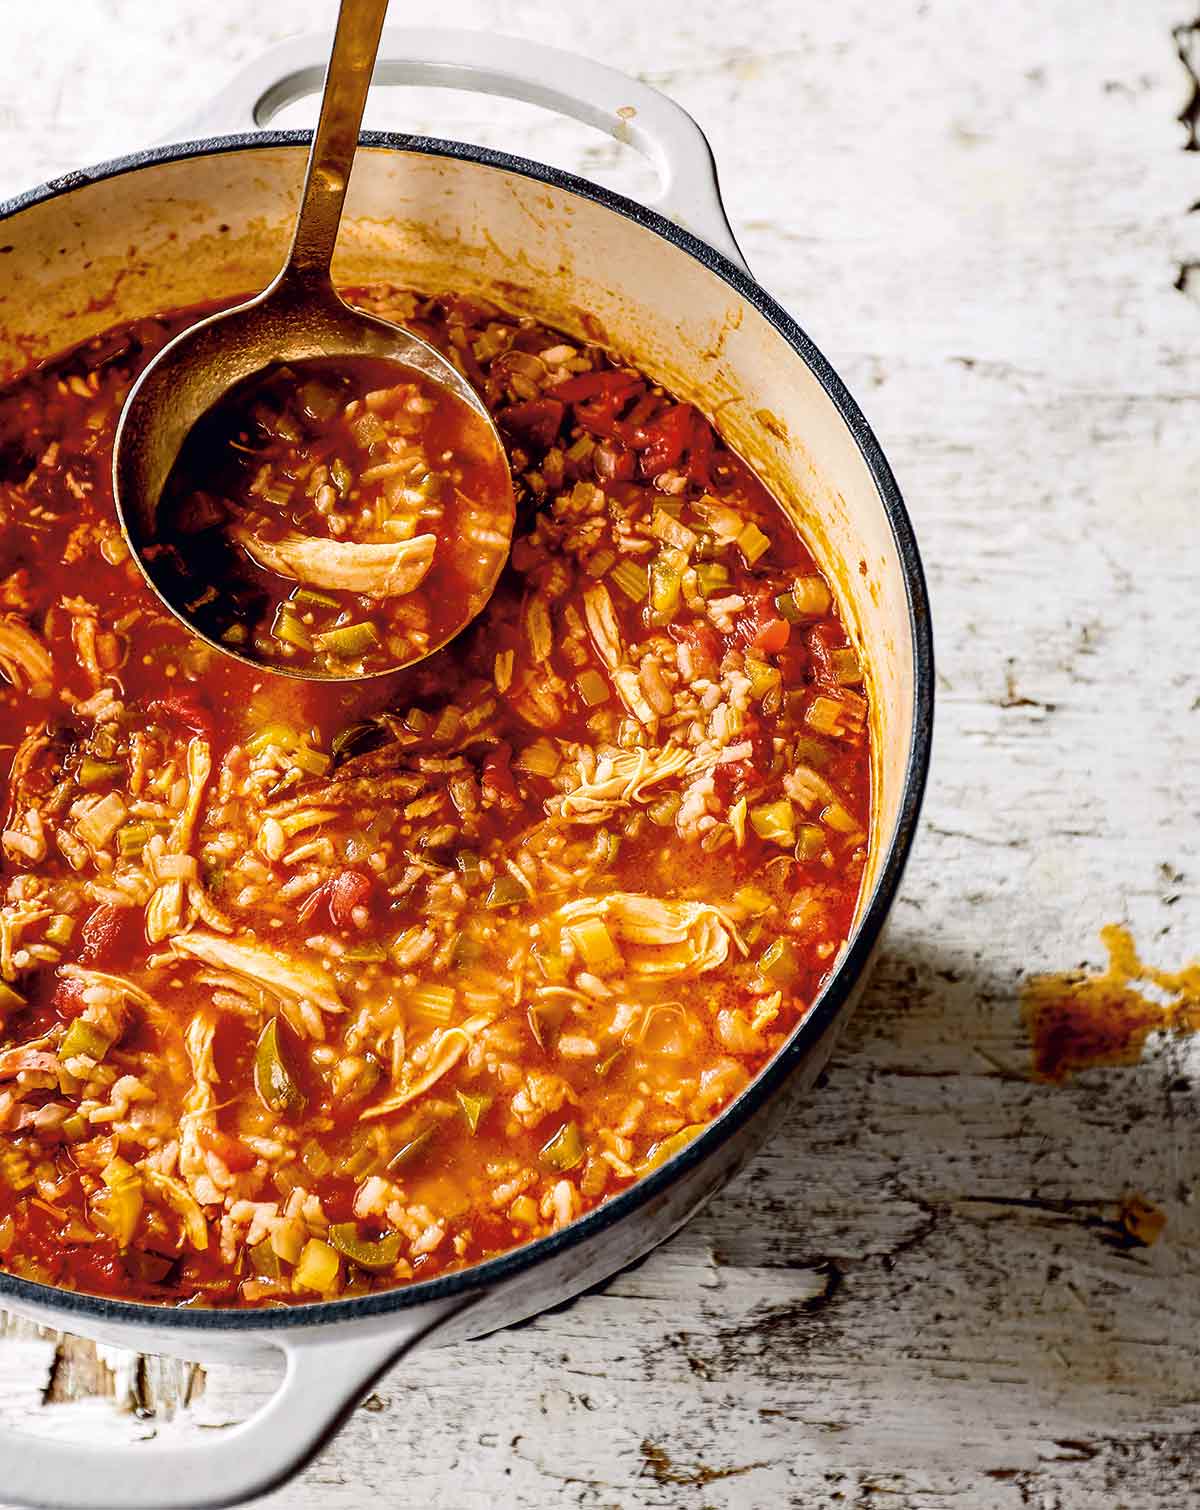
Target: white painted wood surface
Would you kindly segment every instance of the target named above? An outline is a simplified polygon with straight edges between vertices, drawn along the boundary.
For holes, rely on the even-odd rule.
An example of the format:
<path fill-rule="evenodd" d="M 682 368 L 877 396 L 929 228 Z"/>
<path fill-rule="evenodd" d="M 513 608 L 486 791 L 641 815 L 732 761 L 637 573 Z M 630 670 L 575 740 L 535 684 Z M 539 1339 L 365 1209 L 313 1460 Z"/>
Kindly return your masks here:
<path fill-rule="evenodd" d="M 746 257 L 842 370 L 882 437 L 910 503 L 930 573 L 940 654 L 938 750 L 925 824 L 879 972 L 822 1089 L 730 1191 L 650 1261 L 564 1312 L 474 1345 L 423 1355 L 384 1382 L 315 1467 L 269 1502 L 282 1507 L 743 1507 L 867 1505 L 1163 1510 L 1194 1505 L 1200 1455 L 1196 1177 L 1197 1050 L 1186 1042 L 1155 1046 L 1138 1068 L 1090 1072 L 1060 1089 L 1032 1083 L 1016 997 L 1025 973 L 1097 959 L 1099 924 L 1127 918 L 1148 957 L 1169 967 L 1200 953 L 1196 497 L 1200 394 L 1200 155 L 1184 151 L 1191 80 L 1179 55 L 1200 56 L 1184 0 L 897 0 L 892 4 L 610 0 L 588 7 L 533 0 L 411 0 L 395 19 L 482 26 L 577 47 L 662 85 L 709 129 Z M 332 22 L 333 0 L 7 0 L 0 10 L 0 194 L 163 135 L 270 39 Z M 244 1417 L 271 1386 L 269 1376 L 110 1358 L 14 1326 L 0 1345 L 0 1409 L 36 1430 L 119 1439 L 199 1430 Z M 373 104 L 368 123 L 443 130 L 575 167 L 637 192 L 649 179 L 614 146 L 534 110 L 422 95 Z M 1134 1188 L 1168 1213 L 1160 1243 L 1132 1251 L 1116 1244 L 1117 1201 Z"/>

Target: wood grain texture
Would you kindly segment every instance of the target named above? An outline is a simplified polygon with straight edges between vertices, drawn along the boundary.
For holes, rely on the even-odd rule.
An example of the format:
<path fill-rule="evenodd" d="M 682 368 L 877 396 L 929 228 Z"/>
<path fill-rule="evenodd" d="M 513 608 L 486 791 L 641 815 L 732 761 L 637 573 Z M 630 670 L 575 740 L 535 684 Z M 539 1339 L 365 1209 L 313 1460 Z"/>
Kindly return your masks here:
<path fill-rule="evenodd" d="M 833 1506 L 1173 1510 L 1194 1504 L 1200 1463 L 1195 1044 L 1156 1043 L 1137 1068 L 1089 1072 L 1061 1088 L 1031 1083 L 1017 994 L 1027 972 L 1098 960 L 1100 923 L 1128 919 L 1147 958 L 1171 968 L 1200 952 L 1200 809 L 1195 480 L 1200 470 L 1200 157 L 1195 150 L 1200 33 L 1184 0 L 1033 0 L 734 7 L 706 0 L 558 7 L 526 0 L 411 0 L 404 20 L 482 26 L 576 47 L 662 85 L 710 131 L 746 258 L 837 364 L 878 430 L 910 504 L 930 575 L 940 656 L 937 749 L 926 820 L 875 980 L 818 1093 L 729 1191 L 667 1247 L 570 1309 L 473 1345 L 421 1355 L 386 1379 L 316 1466 L 268 1502 L 282 1510 L 359 1510 L 368 1504 L 493 1508 Z M 332 21 L 329 0 L 48 0 L 0 13 L 0 194 L 164 134 L 269 40 Z M 119 1439 L 211 1429 L 243 1417 L 272 1389 L 271 1375 L 104 1356 L 13 1324 L 0 1347 L 0 1413 L 42 1432 Z M 642 193 L 651 180 L 613 144 L 533 110 L 422 93 L 372 103 L 367 123 L 441 130 L 577 168 Z M 1167 1211 L 1166 1233 L 1153 1248 L 1129 1247 L 1116 1217 L 1123 1192 L 1139 1190 Z"/>

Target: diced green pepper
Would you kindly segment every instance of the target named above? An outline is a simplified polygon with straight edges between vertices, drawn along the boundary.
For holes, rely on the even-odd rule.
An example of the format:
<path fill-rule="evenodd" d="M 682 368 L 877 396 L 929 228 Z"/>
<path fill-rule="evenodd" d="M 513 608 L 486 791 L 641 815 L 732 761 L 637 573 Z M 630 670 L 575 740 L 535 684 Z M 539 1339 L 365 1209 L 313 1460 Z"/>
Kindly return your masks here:
<path fill-rule="evenodd" d="M 515 904 L 524 901 L 527 895 L 526 891 L 514 877 L 506 872 L 497 876 L 487 895 L 486 904 L 489 908 L 498 908 Z"/>
<path fill-rule="evenodd" d="M 387 1170 L 394 1171 L 405 1168 L 419 1158 L 427 1149 L 436 1135 L 438 1129 L 436 1122 L 423 1128 L 405 1142 L 387 1161 Z"/>
<path fill-rule="evenodd" d="M 800 962 L 790 941 L 779 937 L 765 950 L 757 963 L 760 973 L 775 984 L 785 984 L 793 980 L 800 971 Z"/>
<path fill-rule="evenodd" d="M 645 1175 L 658 1167 L 684 1148 L 704 1129 L 702 1125 L 692 1125 L 683 1128 L 654 1144 L 641 1164 L 636 1167 L 639 1176 Z"/>
<path fill-rule="evenodd" d="M 393 1267 L 399 1259 L 404 1238 L 401 1233 L 393 1231 L 378 1239 L 370 1240 L 361 1237 L 356 1222 L 331 1224 L 328 1234 L 330 1244 L 344 1256 L 359 1267 L 372 1272 L 383 1272 Z"/>
<path fill-rule="evenodd" d="M 285 1060 L 280 1040 L 279 1019 L 273 1015 L 263 1029 L 256 1044 L 254 1067 L 254 1081 L 256 1092 L 263 1104 L 268 1110 L 280 1115 L 298 1113 L 307 1100 Z"/>
<path fill-rule="evenodd" d="M 277 1280 L 282 1277 L 281 1260 L 275 1252 L 269 1240 L 263 1240 L 248 1250 L 250 1265 L 257 1275 L 263 1278 Z"/>
<path fill-rule="evenodd" d="M 96 1024 L 82 1017 L 78 1017 L 70 1025 L 60 1044 L 59 1055 L 62 1060 L 83 1056 L 98 1062 L 103 1059 L 113 1042 L 113 1038 Z"/>
<path fill-rule="evenodd" d="M 480 1121 L 492 1103 L 492 1097 L 484 1094 L 476 1094 L 459 1091 L 456 1093 L 458 1104 L 473 1136 L 477 1131 Z"/>
<path fill-rule="evenodd" d="M 585 1156 L 584 1145 L 577 1125 L 571 1121 L 563 1124 L 541 1150 L 538 1158 L 545 1168 L 564 1173 L 577 1166 Z"/>

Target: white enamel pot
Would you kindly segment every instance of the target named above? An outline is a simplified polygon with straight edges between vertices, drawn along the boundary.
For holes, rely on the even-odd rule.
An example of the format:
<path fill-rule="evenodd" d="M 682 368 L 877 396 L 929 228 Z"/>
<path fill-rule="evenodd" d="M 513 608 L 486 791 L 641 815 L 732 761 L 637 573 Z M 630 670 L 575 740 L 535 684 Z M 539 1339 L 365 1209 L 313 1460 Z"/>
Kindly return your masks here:
<path fill-rule="evenodd" d="M 838 585 L 845 616 L 867 663 L 875 748 L 872 853 L 853 936 L 821 998 L 763 1074 L 698 1139 L 643 1181 L 555 1235 L 463 1272 L 383 1294 L 267 1312 L 193 1311 L 103 1300 L 0 1275 L 0 1304 L 38 1322 L 133 1349 L 213 1362 L 283 1350 L 287 1365 L 280 1391 L 251 1421 L 186 1445 L 95 1449 L 0 1430 L 4 1501 L 76 1510 L 170 1510 L 235 1503 L 273 1488 L 306 1463 L 383 1371 L 420 1343 L 457 1341 L 513 1323 L 579 1293 L 637 1259 L 684 1223 L 761 1144 L 791 1097 L 811 1086 L 862 984 L 900 880 L 918 813 L 929 758 L 933 689 L 930 621 L 919 556 L 893 476 L 865 420 L 833 370 L 794 322 L 749 276 L 723 213 L 710 148 L 696 124 L 668 99 L 612 70 L 556 50 L 475 32 L 388 30 L 376 82 L 449 86 L 523 98 L 607 130 L 651 157 L 664 184 L 661 202 L 652 210 L 535 163 L 444 141 L 366 133 L 356 163 L 335 271 L 346 282 L 388 279 L 425 289 L 479 292 L 579 335 L 587 328 L 710 415 L 782 499 Z M 12 372 L 115 323 L 262 287 L 280 264 L 301 180 L 309 134 L 258 129 L 282 103 L 320 86 L 326 38 L 287 42 L 242 74 L 188 134 L 200 138 L 73 173 L 0 207 L 0 369 Z"/>

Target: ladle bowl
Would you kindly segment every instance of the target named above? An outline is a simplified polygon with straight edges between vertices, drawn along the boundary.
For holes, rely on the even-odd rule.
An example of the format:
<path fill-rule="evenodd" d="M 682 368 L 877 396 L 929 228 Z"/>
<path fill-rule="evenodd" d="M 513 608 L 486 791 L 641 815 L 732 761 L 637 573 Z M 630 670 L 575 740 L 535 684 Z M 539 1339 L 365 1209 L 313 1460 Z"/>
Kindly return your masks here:
<path fill-rule="evenodd" d="M 226 655 L 271 672 L 305 680 L 357 680 L 388 675 L 436 652 L 464 628 L 489 599 L 508 556 L 504 550 L 496 557 L 490 580 L 479 583 L 461 618 L 412 657 L 381 668 L 342 675 L 269 662 L 207 635 L 161 588 L 145 556 L 156 540 L 159 505 L 171 470 L 194 424 L 237 384 L 275 364 L 333 357 L 378 357 L 404 365 L 444 388 L 483 421 L 502 460 L 504 447 L 488 408 L 462 373 L 437 349 L 407 329 L 348 306 L 333 287 L 330 268 L 388 0 L 342 0 L 318 121 L 309 156 L 293 240 L 284 266 L 262 294 L 202 319 L 177 335 L 142 372 L 126 399 L 116 431 L 113 458 L 113 488 L 118 520 L 133 556 L 155 595 L 190 631 Z M 515 513 L 510 507 L 506 528 L 511 539 Z"/>

